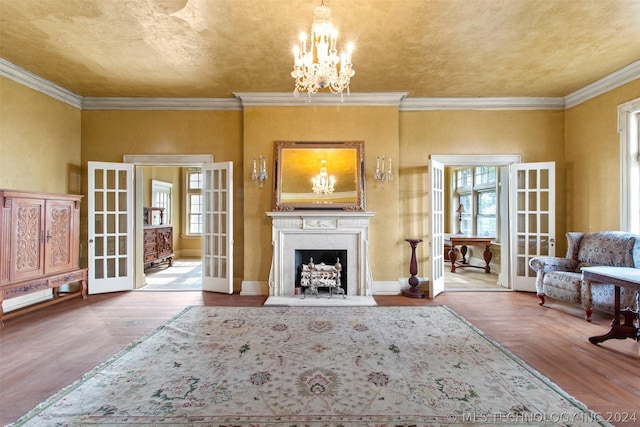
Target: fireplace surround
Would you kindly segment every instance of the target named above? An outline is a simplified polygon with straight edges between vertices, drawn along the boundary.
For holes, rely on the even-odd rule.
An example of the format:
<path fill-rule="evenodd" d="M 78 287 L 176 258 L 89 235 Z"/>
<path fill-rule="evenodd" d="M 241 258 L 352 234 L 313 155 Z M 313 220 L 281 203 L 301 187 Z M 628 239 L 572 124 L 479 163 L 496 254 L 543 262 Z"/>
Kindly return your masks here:
<path fill-rule="evenodd" d="M 368 254 L 369 228 L 370 219 L 375 214 L 370 212 L 327 211 L 299 211 L 269 212 L 265 213 L 272 219 L 272 236 L 273 254 L 269 279 L 269 296 L 289 296 L 295 294 L 296 267 L 296 251 L 308 251 L 321 250 L 346 251 L 346 262 L 340 261 L 346 268 L 346 296 L 372 296 L 372 280 Z"/>

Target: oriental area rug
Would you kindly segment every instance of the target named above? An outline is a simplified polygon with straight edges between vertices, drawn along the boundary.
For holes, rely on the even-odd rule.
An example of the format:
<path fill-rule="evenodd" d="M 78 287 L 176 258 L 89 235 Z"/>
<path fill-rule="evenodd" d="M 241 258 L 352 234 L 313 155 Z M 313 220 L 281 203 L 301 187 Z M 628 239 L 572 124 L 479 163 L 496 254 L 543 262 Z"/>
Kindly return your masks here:
<path fill-rule="evenodd" d="M 19 426 L 195 426 L 272 427 L 371 426 L 382 427 L 488 425 L 581 426 L 609 425 L 584 406 L 447 307 L 212 307 L 192 306 L 31 411 L 15 424 Z"/>

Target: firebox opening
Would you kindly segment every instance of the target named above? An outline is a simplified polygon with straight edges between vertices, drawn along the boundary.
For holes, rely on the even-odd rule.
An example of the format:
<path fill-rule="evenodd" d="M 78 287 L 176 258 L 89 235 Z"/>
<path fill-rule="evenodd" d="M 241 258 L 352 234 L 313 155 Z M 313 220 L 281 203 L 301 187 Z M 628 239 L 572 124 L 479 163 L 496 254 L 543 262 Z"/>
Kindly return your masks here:
<path fill-rule="evenodd" d="M 295 274 L 295 287 L 297 288 L 302 287 L 300 283 L 301 279 L 302 266 L 308 264 L 312 257 L 314 264 L 324 263 L 333 266 L 339 257 L 342 268 L 340 282 L 340 286 L 347 295 L 347 250 L 321 249 L 316 250 L 295 250 L 295 263 L 296 267 Z"/>

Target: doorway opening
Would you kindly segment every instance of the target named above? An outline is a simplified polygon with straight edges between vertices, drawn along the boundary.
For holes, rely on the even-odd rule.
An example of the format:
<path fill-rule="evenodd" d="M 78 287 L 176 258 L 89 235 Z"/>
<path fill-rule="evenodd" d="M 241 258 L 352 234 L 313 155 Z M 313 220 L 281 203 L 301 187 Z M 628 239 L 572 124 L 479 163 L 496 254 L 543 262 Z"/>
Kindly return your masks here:
<path fill-rule="evenodd" d="M 441 156 L 430 156 L 445 166 L 445 215 L 448 220 L 445 234 L 467 234 L 472 235 L 489 233 L 497 238 L 491 246 L 493 257 L 491 272 L 467 268 L 456 268 L 455 272 L 450 271 L 450 262 L 445 256 L 444 263 L 444 291 L 499 291 L 510 290 L 509 275 L 508 203 L 509 195 L 509 164 L 520 162 L 520 155 L 461 155 Z M 467 255 L 468 262 L 477 265 L 483 262 L 482 248 L 472 247 Z M 493 168 L 495 181 L 486 179 L 486 171 Z M 461 177 L 470 181 L 462 183 L 455 181 Z M 474 182 L 477 175 L 478 183 Z"/>
<path fill-rule="evenodd" d="M 144 267 L 145 283 L 136 289 L 144 290 L 169 291 L 202 291 L 202 168 L 198 166 L 173 165 L 169 166 L 155 166 L 137 165 L 135 173 L 142 181 L 142 194 L 136 194 L 136 198 L 141 197 L 143 201 L 143 211 L 160 212 L 159 220 L 145 216 L 143 221 L 144 235 Z M 167 239 L 160 244 L 160 238 L 165 234 Z"/>
<path fill-rule="evenodd" d="M 134 173 L 134 166 L 144 165 L 201 165 L 203 174 L 202 195 L 202 290 L 206 291 L 232 294 L 234 289 L 233 262 L 233 162 L 213 163 L 213 155 L 124 155 L 124 163 L 102 162 L 88 162 L 89 179 L 88 184 L 89 203 L 88 264 L 93 265 L 100 262 L 107 262 L 109 277 L 91 278 L 94 284 L 90 293 L 103 293 L 132 290 L 141 287 L 144 282 L 145 243 L 143 222 L 144 214 L 142 197 L 133 198 L 143 193 L 143 183 L 139 174 Z M 104 256 L 105 243 L 98 247 L 102 251 L 96 253 L 94 241 L 108 239 L 109 248 L 115 255 Z M 110 197 L 98 205 L 91 196 L 100 193 L 100 189 Z"/>
<path fill-rule="evenodd" d="M 169 291 L 202 290 L 202 261 L 201 236 L 192 235 L 183 231 L 187 224 L 182 207 L 186 198 L 186 186 L 182 185 L 184 178 L 184 171 L 190 168 L 201 168 L 203 164 L 213 163 L 213 155 L 124 155 L 124 162 L 135 164 L 135 214 L 136 252 L 134 289 L 139 290 Z M 143 214 L 145 206 L 154 203 L 153 180 L 173 183 L 170 206 L 167 214 L 174 229 L 175 240 L 180 239 L 181 243 L 175 250 L 176 256 L 171 266 L 164 265 L 150 266 L 144 260 L 144 221 Z M 186 248 L 183 243 L 187 241 Z"/>

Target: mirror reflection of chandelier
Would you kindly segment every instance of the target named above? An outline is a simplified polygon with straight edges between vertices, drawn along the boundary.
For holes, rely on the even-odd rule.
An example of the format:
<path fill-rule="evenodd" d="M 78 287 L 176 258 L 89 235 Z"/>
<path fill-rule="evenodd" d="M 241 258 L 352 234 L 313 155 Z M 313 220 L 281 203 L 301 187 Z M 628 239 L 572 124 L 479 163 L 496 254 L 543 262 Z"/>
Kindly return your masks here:
<path fill-rule="evenodd" d="M 312 189 L 315 194 L 322 195 L 328 195 L 332 194 L 334 190 L 335 178 L 328 175 L 326 164 L 326 160 L 322 160 L 321 163 L 320 173 L 315 177 L 311 179 L 313 184 Z"/>
<path fill-rule="evenodd" d="M 352 69 L 351 56 L 353 49 L 353 43 L 348 44 L 347 51 L 338 56 L 336 47 L 337 31 L 332 25 L 331 10 L 323 4 L 314 9 L 314 19 L 311 29 L 310 45 L 307 52 L 307 38 L 305 33 L 300 34 L 300 46 L 294 46 L 294 68 L 291 75 L 295 80 L 295 86 L 294 95 L 297 96 L 301 92 L 307 91 L 309 96 L 321 89 L 329 88 L 330 92 L 342 94 L 345 89 L 349 94 L 349 87 L 350 79 L 356 72 Z"/>

